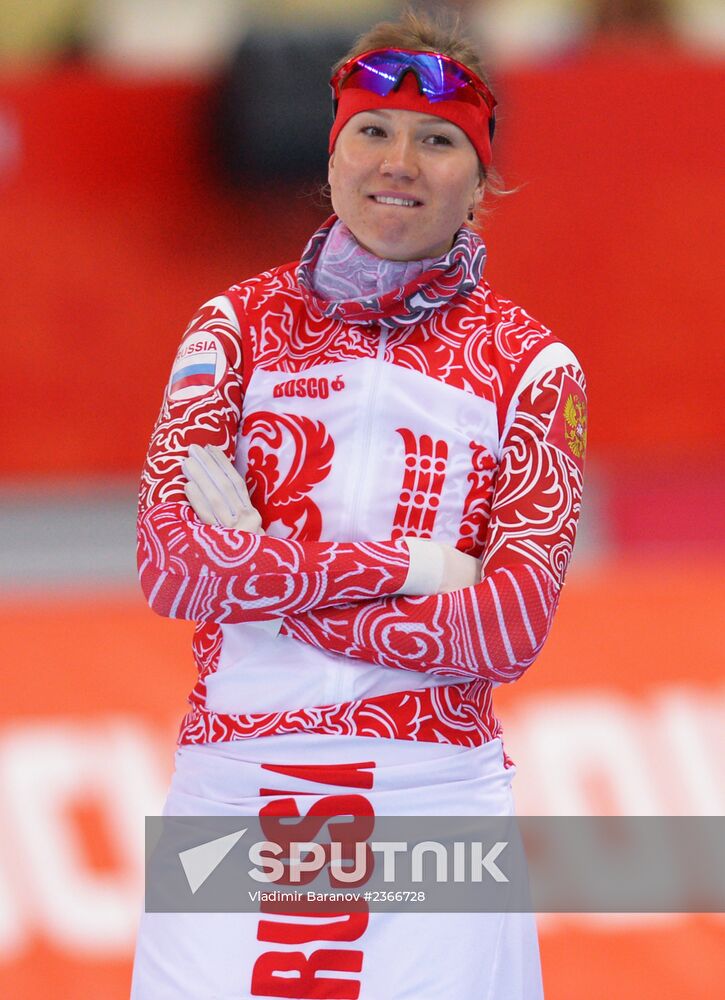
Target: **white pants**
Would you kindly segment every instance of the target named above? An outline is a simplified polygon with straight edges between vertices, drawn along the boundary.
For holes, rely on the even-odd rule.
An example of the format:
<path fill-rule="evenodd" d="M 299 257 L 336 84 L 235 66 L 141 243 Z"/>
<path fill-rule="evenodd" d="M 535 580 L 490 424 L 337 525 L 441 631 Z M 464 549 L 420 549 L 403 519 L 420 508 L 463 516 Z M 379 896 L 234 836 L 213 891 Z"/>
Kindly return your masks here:
<path fill-rule="evenodd" d="M 330 919 L 304 915 L 282 918 L 255 913 L 143 914 L 138 935 L 131 1000 L 250 1000 L 254 997 L 320 998 L 327 1000 L 540 1000 L 543 996 L 534 914 L 372 913 L 356 938 L 338 922 L 331 930 Z M 325 795 L 363 794 L 378 815 L 504 816 L 513 814 L 512 768 L 504 769 L 500 740 L 472 749 L 406 741 L 294 734 L 179 749 L 164 815 L 254 815 L 274 800 L 270 788 L 294 794 L 301 816 Z M 371 787 L 360 787 L 359 771 L 371 777 Z M 324 765 L 319 771 L 300 769 L 300 765 Z"/>

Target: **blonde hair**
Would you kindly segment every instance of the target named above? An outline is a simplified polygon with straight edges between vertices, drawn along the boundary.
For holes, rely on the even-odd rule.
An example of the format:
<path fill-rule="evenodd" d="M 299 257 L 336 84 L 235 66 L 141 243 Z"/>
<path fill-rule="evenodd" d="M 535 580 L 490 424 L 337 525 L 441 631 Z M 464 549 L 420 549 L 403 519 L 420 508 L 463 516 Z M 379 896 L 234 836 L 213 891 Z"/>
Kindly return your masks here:
<path fill-rule="evenodd" d="M 485 71 L 475 46 L 462 32 L 459 19 L 436 20 L 407 8 L 397 22 L 379 22 L 357 37 L 347 54 L 338 61 L 333 68 L 334 73 L 348 60 L 368 50 L 380 48 L 394 48 L 438 52 L 464 64 L 488 84 Z"/>
<path fill-rule="evenodd" d="M 333 67 L 333 74 L 348 60 L 369 50 L 380 48 L 395 48 L 438 52 L 460 62 L 483 80 L 490 88 L 490 82 L 474 42 L 464 34 L 459 17 L 439 16 L 435 19 L 406 7 L 397 22 L 379 22 L 357 37 L 350 49 Z M 485 185 L 486 194 L 500 197 L 510 193 L 495 168 L 480 164 L 480 175 Z M 476 219 L 480 220 L 487 214 L 482 202 L 476 213 Z"/>

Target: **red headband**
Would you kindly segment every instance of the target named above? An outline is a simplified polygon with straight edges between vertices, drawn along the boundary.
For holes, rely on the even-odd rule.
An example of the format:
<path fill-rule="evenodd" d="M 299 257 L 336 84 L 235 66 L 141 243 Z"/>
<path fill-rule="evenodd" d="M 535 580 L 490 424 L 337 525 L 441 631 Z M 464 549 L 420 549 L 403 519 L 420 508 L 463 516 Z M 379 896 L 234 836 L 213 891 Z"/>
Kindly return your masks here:
<path fill-rule="evenodd" d="M 408 110 L 436 116 L 451 122 L 461 128 L 473 145 L 482 164 L 486 167 L 492 162 L 492 153 L 489 135 L 489 120 L 492 114 L 481 99 L 481 104 L 458 100 L 439 100 L 431 102 L 421 94 L 414 72 L 407 72 L 404 77 L 400 87 L 386 96 L 381 96 L 371 91 L 351 87 L 347 89 L 343 86 L 340 93 L 336 116 L 330 133 L 329 144 L 329 154 L 333 151 L 339 133 L 350 118 L 358 113 L 375 109 L 393 109 Z"/>

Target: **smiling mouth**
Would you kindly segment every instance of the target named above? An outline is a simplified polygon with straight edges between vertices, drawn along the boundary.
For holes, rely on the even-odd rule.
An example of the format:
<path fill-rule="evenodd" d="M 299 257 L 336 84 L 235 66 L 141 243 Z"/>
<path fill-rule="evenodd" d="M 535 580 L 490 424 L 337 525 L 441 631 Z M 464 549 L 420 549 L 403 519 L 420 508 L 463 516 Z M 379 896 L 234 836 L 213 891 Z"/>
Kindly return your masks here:
<path fill-rule="evenodd" d="M 380 204 L 408 208 L 414 208 L 422 205 L 422 202 L 415 199 L 400 198 L 388 196 L 370 195 L 371 199 Z"/>

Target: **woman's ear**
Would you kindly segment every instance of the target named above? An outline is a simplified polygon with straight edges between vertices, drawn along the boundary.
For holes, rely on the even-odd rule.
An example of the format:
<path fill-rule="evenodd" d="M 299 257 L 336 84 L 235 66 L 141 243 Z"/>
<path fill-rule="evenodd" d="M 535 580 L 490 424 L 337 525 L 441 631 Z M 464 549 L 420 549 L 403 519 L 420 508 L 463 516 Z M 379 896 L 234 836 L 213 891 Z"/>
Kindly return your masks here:
<path fill-rule="evenodd" d="M 479 181 L 475 189 L 474 189 L 468 211 L 468 222 L 473 221 L 484 196 L 485 188 L 485 178 L 481 172 Z"/>

